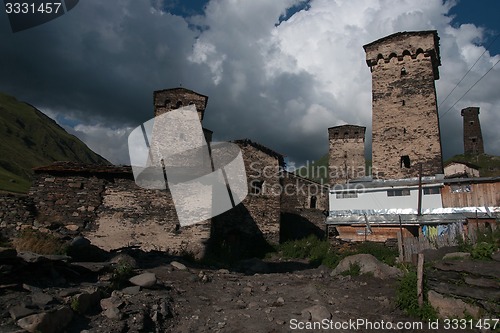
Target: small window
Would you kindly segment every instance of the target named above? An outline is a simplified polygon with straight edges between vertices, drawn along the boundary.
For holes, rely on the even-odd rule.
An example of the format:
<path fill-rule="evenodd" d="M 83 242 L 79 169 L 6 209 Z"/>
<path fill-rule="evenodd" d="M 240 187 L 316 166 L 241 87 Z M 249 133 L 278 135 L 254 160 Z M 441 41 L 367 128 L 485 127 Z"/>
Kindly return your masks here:
<path fill-rule="evenodd" d="M 423 194 L 425 195 L 429 195 L 440 194 L 440 191 L 438 187 L 433 187 L 431 188 L 424 188 L 423 190 Z"/>
<path fill-rule="evenodd" d="M 470 126 L 471 125 L 474 125 L 474 121 L 469 121 Z"/>
<path fill-rule="evenodd" d="M 469 185 L 464 185 L 459 184 L 455 185 L 451 185 L 450 187 L 451 189 L 451 193 L 468 193 L 472 192 L 471 186 Z"/>
<path fill-rule="evenodd" d="M 410 190 L 408 189 L 397 189 L 393 190 L 389 190 L 387 191 L 387 195 L 388 197 L 401 196 L 409 196 L 410 194 Z"/>
<path fill-rule="evenodd" d="M 337 193 L 336 195 L 336 199 L 341 199 L 354 198 L 358 198 L 358 194 L 356 192 L 348 191 L 349 192 L 345 192 Z"/>
<path fill-rule="evenodd" d="M 347 137 L 349 133 L 348 132 L 344 132 L 344 137 Z"/>
<path fill-rule="evenodd" d="M 406 128 L 403 128 L 403 134 L 407 134 L 407 132 Z"/>
<path fill-rule="evenodd" d="M 178 101 L 176 104 L 177 109 L 178 108 L 182 107 L 183 104 L 182 101 Z"/>
<path fill-rule="evenodd" d="M 315 210 L 317 202 L 317 197 L 315 196 L 311 196 L 310 201 L 310 208 L 314 208 Z"/>
<path fill-rule="evenodd" d="M 477 142 L 477 138 L 473 138 L 471 139 L 473 143 L 476 143 Z"/>
<path fill-rule="evenodd" d="M 402 106 L 405 106 L 405 100 L 402 100 Z"/>
<path fill-rule="evenodd" d="M 411 163 L 410 159 L 408 155 L 403 155 L 402 157 L 401 155 L 400 166 L 402 168 L 409 168 L 411 167 Z"/>
<path fill-rule="evenodd" d="M 406 68 L 404 67 L 402 67 L 401 70 L 401 74 L 402 76 L 407 74 Z"/>
<path fill-rule="evenodd" d="M 250 182 L 250 190 L 252 194 L 257 195 L 262 194 L 264 181 L 255 179 Z"/>

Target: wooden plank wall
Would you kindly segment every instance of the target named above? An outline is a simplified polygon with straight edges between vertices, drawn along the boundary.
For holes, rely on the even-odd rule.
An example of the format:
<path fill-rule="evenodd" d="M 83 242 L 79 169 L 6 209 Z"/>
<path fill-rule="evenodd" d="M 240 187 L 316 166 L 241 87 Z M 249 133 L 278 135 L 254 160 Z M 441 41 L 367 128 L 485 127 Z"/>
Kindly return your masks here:
<path fill-rule="evenodd" d="M 496 207 L 500 206 L 500 182 L 495 182 L 493 183 L 480 183 L 470 184 L 471 188 L 471 192 L 464 192 L 452 193 L 451 188 L 453 184 L 447 184 L 441 189 L 443 208 L 452 207 L 473 207 L 496 206 Z"/>

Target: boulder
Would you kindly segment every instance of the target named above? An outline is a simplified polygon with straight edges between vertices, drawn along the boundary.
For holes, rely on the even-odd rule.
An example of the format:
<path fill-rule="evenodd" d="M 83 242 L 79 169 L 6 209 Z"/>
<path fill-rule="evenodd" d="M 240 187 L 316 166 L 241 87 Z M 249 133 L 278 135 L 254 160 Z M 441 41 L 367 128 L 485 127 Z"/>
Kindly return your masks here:
<path fill-rule="evenodd" d="M 73 312 L 70 308 L 66 306 L 62 306 L 54 310 L 53 311 L 30 315 L 20 319 L 17 321 L 17 325 L 29 332 L 54 333 L 63 332 L 65 327 L 70 323 L 73 317 Z"/>
<path fill-rule="evenodd" d="M 179 270 L 185 270 L 188 268 L 185 265 L 176 261 L 172 261 L 170 264 L 170 265 Z"/>
<path fill-rule="evenodd" d="M 464 318 L 466 314 L 472 315 L 475 318 L 479 318 L 480 312 L 480 308 L 474 305 L 466 303 L 459 299 L 444 296 L 432 290 L 428 291 L 428 300 L 430 304 L 438 313 L 440 317 L 445 318 L 451 318 L 453 317 Z"/>
<path fill-rule="evenodd" d="M 319 322 L 325 319 L 327 319 L 328 320 L 332 318 L 332 314 L 330 312 L 326 307 L 322 305 L 317 304 L 302 310 L 301 314 L 303 319 L 308 320 L 314 321 L 315 322 Z"/>
<path fill-rule="evenodd" d="M 335 269 L 331 272 L 330 276 L 335 276 L 349 270 L 352 265 L 356 264 L 360 266 L 360 274 L 364 274 L 371 273 L 374 277 L 382 279 L 397 277 L 402 276 L 402 272 L 398 269 L 381 262 L 372 255 L 368 254 L 356 254 L 342 259 Z"/>
<path fill-rule="evenodd" d="M 148 288 L 154 286 L 157 282 L 155 274 L 150 272 L 145 272 L 145 273 L 138 275 L 135 276 L 129 279 L 130 280 L 128 281 L 137 286 L 143 287 L 144 288 Z"/>

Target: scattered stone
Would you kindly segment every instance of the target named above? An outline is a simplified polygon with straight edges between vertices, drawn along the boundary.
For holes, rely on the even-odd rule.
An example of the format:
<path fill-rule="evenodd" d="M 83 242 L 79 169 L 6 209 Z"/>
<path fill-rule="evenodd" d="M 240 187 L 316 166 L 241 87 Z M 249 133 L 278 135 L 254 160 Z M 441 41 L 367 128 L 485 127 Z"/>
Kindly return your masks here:
<path fill-rule="evenodd" d="M 443 260 L 454 260 L 467 259 L 471 257 L 471 254 L 467 252 L 452 252 L 444 255 Z"/>
<path fill-rule="evenodd" d="M 246 307 L 246 303 L 242 300 L 237 300 L 236 305 L 237 303 L 237 308 L 241 309 L 245 309 Z"/>
<path fill-rule="evenodd" d="M 332 271 L 330 275 L 333 276 L 339 275 L 344 272 L 349 270 L 351 266 L 356 264 L 359 265 L 361 274 L 371 273 L 374 277 L 378 278 L 383 279 L 402 276 L 402 272 L 398 269 L 381 262 L 372 255 L 368 254 L 358 254 L 349 256 L 341 260 L 337 267 Z"/>
<path fill-rule="evenodd" d="M 220 274 L 228 274 L 230 273 L 229 270 L 225 269 L 219 269 L 217 272 Z"/>
<path fill-rule="evenodd" d="M 58 292 L 58 296 L 63 298 L 66 297 L 72 296 L 77 294 L 80 293 L 80 289 L 74 288 L 67 288 L 69 289 L 64 289 Z"/>
<path fill-rule="evenodd" d="M 179 270 L 187 270 L 187 267 L 183 264 L 176 261 L 172 261 L 170 264 L 170 265 Z"/>
<path fill-rule="evenodd" d="M 245 287 L 244 289 L 243 287 L 243 292 L 246 293 L 251 294 L 253 290 L 252 289 L 251 287 Z"/>
<path fill-rule="evenodd" d="M 286 321 L 282 320 L 276 320 L 276 323 L 279 325 L 285 325 L 286 323 Z"/>
<path fill-rule="evenodd" d="M 11 315 L 12 319 L 17 320 L 22 318 L 33 314 L 37 312 L 36 311 L 32 309 L 27 308 L 21 305 L 17 305 L 10 308 L 9 309 L 9 314 Z"/>
<path fill-rule="evenodd" d="M 328 320 L 332 318 L 332 314 L 330 312 L 326 307 L 322 305 L 317 304 L 302 310 L 301 314 L 302 318 L 306 320 L 317 321 L 321 321 L 325 319 L 329 319 Z"/>
<path fill-rule="evenodd" d="M 85 314 L 95 310 L 101 299 L 101 295 L 100 291 L 94 291 L 90 293 L 85 292 L 74 296 L 71 304 L 73 309 L 81 314 Z"/>
<path fill-rule="evenodd" d="M 110 307 L 103 312 L 103 315 L 110 319 L 116 320 L 120 320 L 122 318 L 122 314 L 118 308 L 116 307 Z"/>
<path fill-rule="evenodd" d="M 276 307 L 283 306 L 285 302 L 283 298 L 282 297 L 278 297 L 276 301 L 273 303 L 274 304 L 272 305 Z"/>
<path fill-rule="evenodd" d="M 135 285 L 138 286 L 145 288 L 149 288 L 155 285 L 157 281 L 156 276 L 154 273 L 148 272 L 146 272 L 139 275 L 137 275 L 129 279 L 129 283 L 130 282 Z"/>
<path fill-rule="evenodd" d="M 42 292 L 36 292 L 31 295 L 32 303 L 36 305 L 37 306 L 42 307 L 42 308 L 48 304 L 54 301 L 54 299 L 52 296 Z"/>
<path fill-rule="evenodd" d="M 124 288 L 121 290 L 124 294 L 131 295 L 137 295 L 140 291 L 141 286 L 132 286 Z"/>
<path fill-rule="evenodd" d="M 77 231 L 81 228 L 79 226 L 74 224 L 69 224 L 71 225 L 66 225 L 65 228 L 66 229 L 73 232 Z"/>
<path fill-rule="evenodd" d="M 432 290 L 428 291 L 428 300 L 431 306 L 436 309 L 440 317 L 445 318 L 450 318 L 454 317 L 463 318 L 466 313 L 471 315 L 475 318 L 478 318 L 480 313 L 480 308 L 474 305 L 466 303 L 459 299 L 444 296 Z"/>
<path fill-rule="evenodd" d="M 111 296 L 113 297 L 105 298 L 101 299 L 100 301 L 100 305 L 102 310 L 106 310 L 112 307 L 120 308 L 123 304 L 123 301 L 119 298 L 115 296 Z"/>
<path fill-rule="evenodd" d="M 73 312 L 70 308 L 66 306 L 62 306 L 52 311 L 36 314 L 30 315 L 26 317 L 22 318 L 17 321 L 17 325 L 29 332 L 57 333 L 64 331 L 64 329 L 71 321 L 73 316 Z"/>
<path fill-rule="evenodd" d="M 77 236 L 71 241 L 70 246 L 73 247 L 85 247 L 91 245 L 91 241 L 82 236 Z"/>
<path fill-rule="evenodd" d="M 500 251 L 496 251 L 498 252 L 493 253 L 491 257 L 492 259 L 496 261 L 500 261 Z"/>
<path fill-rule="evenodd" d="M 133 257 L 129 255 L 124 253 L 120 253 L 113 257 L 110 261 L 113 264 L 126 266 L 132 269 L 136 269 L 138 267 L 137 262 Z"/>

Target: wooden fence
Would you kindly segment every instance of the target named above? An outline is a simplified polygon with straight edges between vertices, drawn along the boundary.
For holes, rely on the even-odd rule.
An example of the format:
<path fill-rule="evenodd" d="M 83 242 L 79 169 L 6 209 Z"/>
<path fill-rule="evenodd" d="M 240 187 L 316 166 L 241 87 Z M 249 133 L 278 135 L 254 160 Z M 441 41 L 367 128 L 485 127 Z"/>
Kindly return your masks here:
<path fill-rule="evenodd" d="M 400 262 L 415 262 L 417 254 L 427 249 L 436 249 L 444 247 L 456 246 L 459 245 L 459 240 L 466 238 L 467 242 L 474 244 L 476 243 L 478 228 L 469 228 L 466 234 L 462 230 L 460 233 L 454 232 L 432 237 L 418 236 L 420 237 L 405 237 L 404 239 L 398 231 L 398 240 L 399 258 Z"/>

